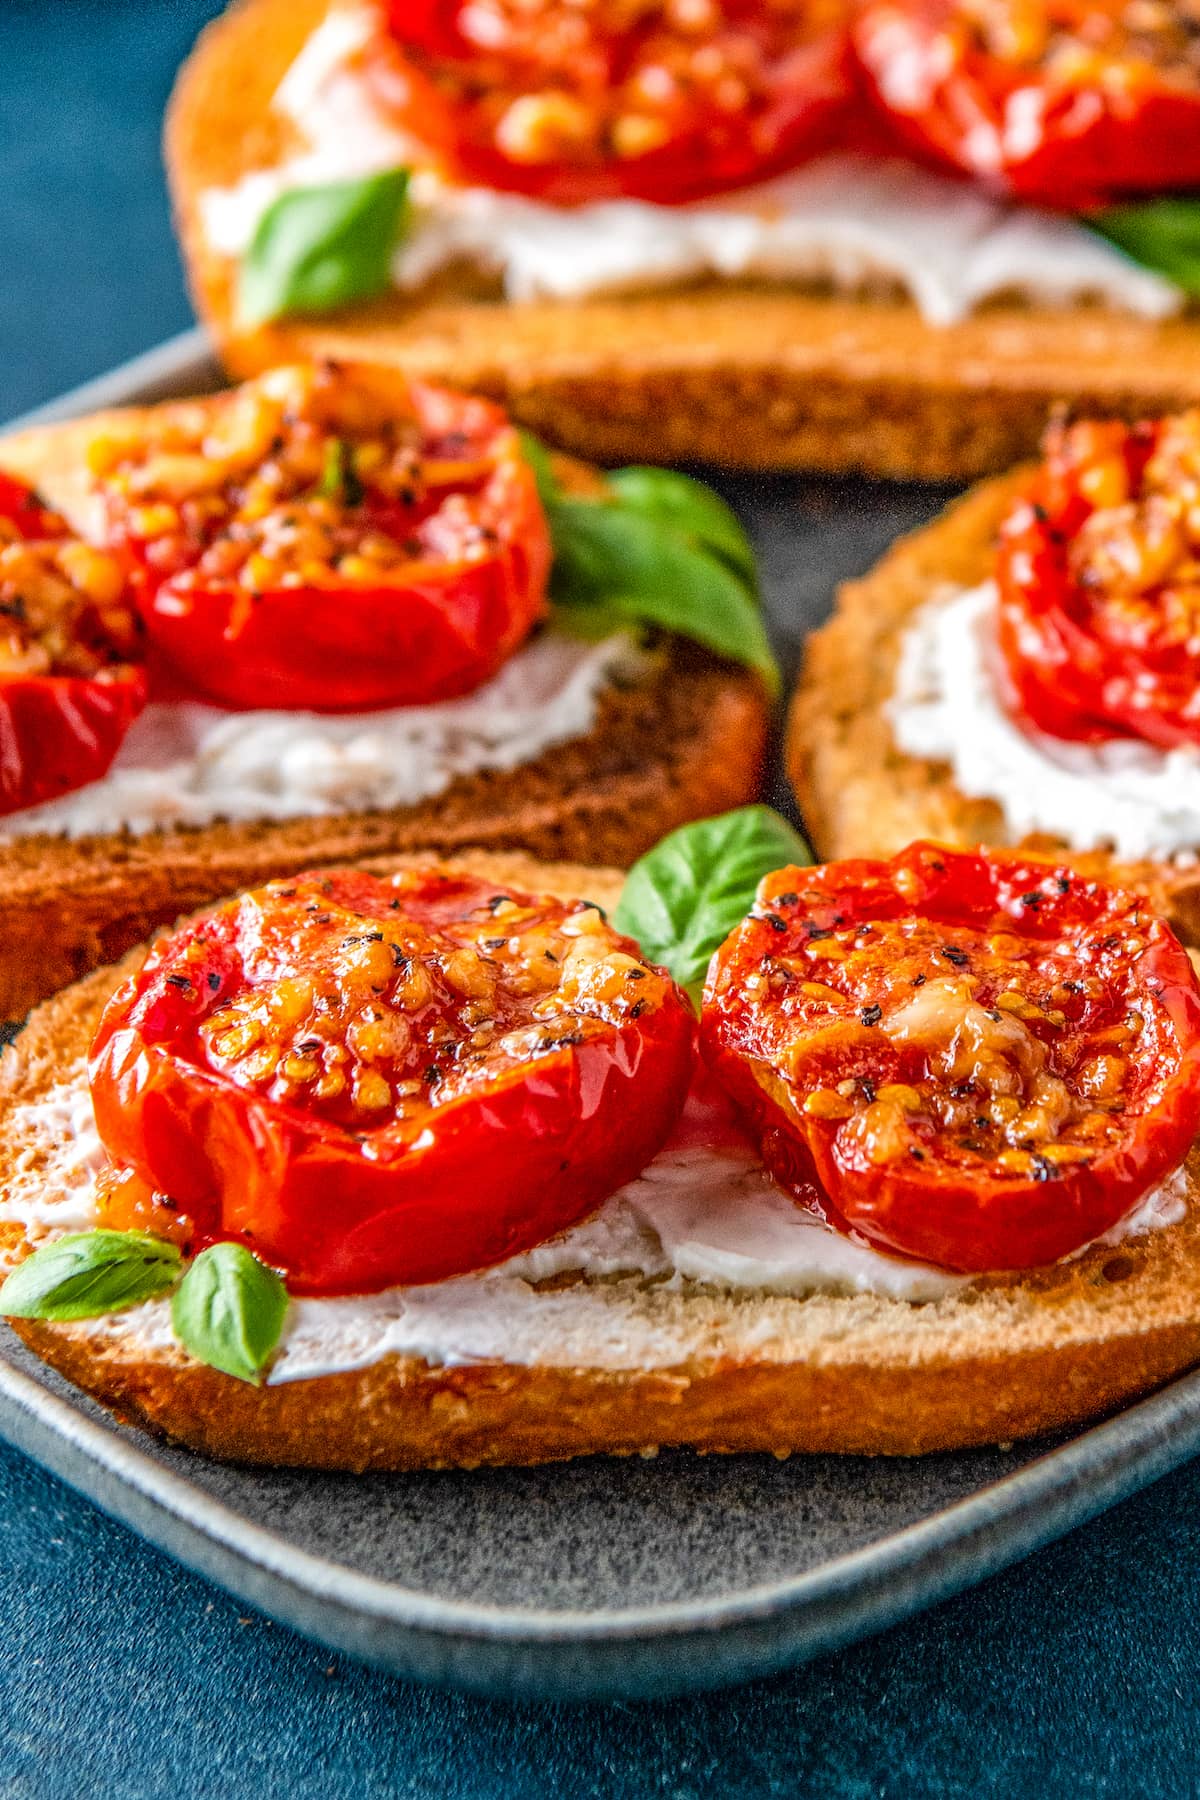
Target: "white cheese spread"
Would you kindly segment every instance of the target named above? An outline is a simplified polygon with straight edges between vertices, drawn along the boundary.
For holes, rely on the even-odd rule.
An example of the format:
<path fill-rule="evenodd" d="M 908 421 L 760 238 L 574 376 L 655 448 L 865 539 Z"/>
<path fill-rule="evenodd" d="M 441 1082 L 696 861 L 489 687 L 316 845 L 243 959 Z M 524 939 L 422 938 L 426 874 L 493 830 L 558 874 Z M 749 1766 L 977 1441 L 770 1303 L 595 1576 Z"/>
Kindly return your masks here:
<path fill-rule="evenodd" d="M 444 791 L 460 775 L 519 767 L 557 743 L 588 734 L 594 723 L 599 695 L 616 674 L 635 674 L 645 662 L 630 638 L 622 633 L 592 644 L 549 629 L 516 653 L 492 680 L 459 700 L 346 715 L 267 710 L 231 711 L 198 702 L 153 701 L 135 721 L 106 776 L 54 801 L 8 815 L 0 823 L 0 838 L 40 833 L 76 836 L 210 824 L 214 821 L 275 821 L 414 805 Z"/>
<path fill-rule="evenodd" d="M 682 1346 L 679 1333 L 603 1305 L 604 1281 L 625 1275 L 676 1288 L 689 1284 L 733 1295 L 785 1296 L 860 1295 L 927 1305 L 954 1296 L 968 1279 L 884 1253 L 804 1212 L 768 1177 L 750 1147 L 690 1147 L 669 1148 L 582 1224 L 489 1271 L 442 1282 L 362 1296 L 295 1299 L 268 1383 L 314 1378 L 368 1366 L 389 1355 L 415 1356 L 442 1366 L 497 1359 L 517 1364 L 556 1358 L 612 1369 L 672 1365 L 698 1345 Z M 40 1100 L 17 1110 L 10 1134 L 29 1142 L 0 1202 L 0 1219 L 24 1223 L 33 1237 L 95 1224 L 95 1177 L 105 1161 L 94 1119 L 82 1062 Z M 1145 1198 L 1100 1241 L 1106 1245 L 1177 1223 L 1186 1213 L 1186 1180 L 1182 1170 Z M 132 1333 L 147 1349 L 172 1343 L 169 1304 L 155 1300 L 126 1313 L 88 1324 L 98 1335 Z M 545 1289 L 532 1285 L 574 1273 L 588 1278 L 592 1286 Z M 773 1324 L 766 1318 L 762 1348 L 769 1354 Z"/>
<path fill-rule="evenodd" d="M 661 288 L 710 276 L 832 286 L 837 292 L 904 292 L 932 325 L 949 325 L 991 298 L 1012 295 L 1051 308 L 1097 299 L 1116 309 L 1153 319 L 1171 315 L 1185 304 L 1182 291 L 1066 217 L 1002 201 L 969 185 L 899 161 L 834 155 L 746 190 L 676 208 L 627 199 L 565 209 L 489 189 L 456 187 L 423 170 L 413 176 L 411 221 L 395 257 L 394 280 L 402 290 L 417 290 L 445 268 L 464 262 L 498 279 L 511 300 L 579 300 L 594 295 Z M 276 168 L 251 172 L 233 189 L 211 190 L 202 198 L 204 230 L 214 252 L 232 257 L 243 255 L 265 210 L 280 194 L 299 187 L 355 178 L 410 162 L 414 148 L 374 101 L 355 64 L 375 25 L 370 11 L 336 8 L 315 32 L 275 95 L 274 108 L 294 125 L 306 149 Z"/>
<path fill-rule="evenodd" d="M 989 583 L 933 598 L 917 612 L 903 639 L 889 713 L 894 742 L 906 754 L 948 764 L 958 789 L 969 798 L 993 800 L 1001 809 L 1012 840 L 1039 833 L 1058 838 L 1078 850 L 1108 847 L 1124 858 L 1192 858 L 1200 847 L 1200 751 L 1184 747 L 1165 751 L 1136 740 L 1114 739 L 1092 745 L 1074 743 L 1027 731 L 1012 718 L 1001 701 L 994 666 L 998 653 L 993 640 L 995 585 Z"/>

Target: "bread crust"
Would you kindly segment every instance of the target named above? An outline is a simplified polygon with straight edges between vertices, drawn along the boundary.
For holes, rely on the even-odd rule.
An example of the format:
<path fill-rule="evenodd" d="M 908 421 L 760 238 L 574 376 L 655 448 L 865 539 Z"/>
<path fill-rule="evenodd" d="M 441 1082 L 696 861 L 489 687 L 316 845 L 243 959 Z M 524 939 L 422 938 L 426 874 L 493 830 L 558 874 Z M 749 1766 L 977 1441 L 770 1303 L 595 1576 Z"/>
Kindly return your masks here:
<path fill-rule="evenodd" d="M 194 1362 L 178 1347 L 151 1355 L 113 1331 L 99 1343 L 85 1326 L 12 1321 L 20 1336 L 48 1363 L 122 1417 L 214 1457 L 251 1463 L 359 1470 L 540 1462 L 599 1452 L 625 1454 L 684 1444 L 708 1451 L 835 1452 L 907 1454 L 1008 1440 L 1063 1428 L 1117 1408 L 1200 1360 L 1200 1155 L 1188 1164 L 1189 1211 L 1182 1222 L 1017 1279 L 988 1277 L 956 1296 L 921 1306 L 875 1298 L 737 1296 L 687 1284 L 681 1290 L 624 1279 L 599 1285 L 615 1331 L 628 1321 L 650 1322 L 660 1339 L 676 1334 L 681 1350 L 651 1367 L 615 1372 L 581 1358 L 570 1365 L 485 1362 L 446 1368 L 412 1357 L 390 1356 L 361 1370 L 255 1389 Z M 13 1112 L 43 1094 L 85 1049 L 107 995 L 142 953 L 136 951 L 122 966 L 95 973 L 40 1008 L 0 1065 L 0 1201 L 7 1198 L 15 1171 L 37 1160 Z M 494 855 L 465 859 L 499 881 L 614 903 L 622 877 L 612 871 L 530 865 L 528 859 Z M 20 1225 L 0 1226 L 0 1258 L 11 1261 L 25 1249 Z"/>
<path fill-rule="evenodd" d="M 952 327 L 929 327 L 909 303 L 810 294 L 768 284 L 714 283 L 664 293 L 565 303 L 514 304 L 445 290 L 419 299 L 395 295 L 322 321 L 296 321 L 248 332 L 233 317 L 233 265 L 210 251 L 201 226 L 200 196 L 286 156 L 288 127 L 269 112 L 274 89 L 332 0 L 240 0 L 204 32 L 179 77 L 167 118 L 164 148 L 192 295 L 231 369 L 244 375 L 299 355 L 325 354 L 402 364 L 416 374 L 493 395 L 553 443 L 599 460 L 701 460 L 737 467 L 790 467 L 936 480 L 964 479 L 1007 466 L 1036 447 L 1050 411 L 1062 401 L 1081 412 L 1144 416 L 1200 401 L 1200 324 L 1188 316 L 1157 324 L 1090 307 L 1051 312 L 1013 304 L 991 306 Z"/>
<path fill-rule="evenodd" d="M 303 868 L 431 846 L 446 853 L 472 845 L 520 847 L 539 856 L 628 865 L 676 825 L 750 801 L 759 790 L 765 750 L 769 707 L 758 676 L 675 640 L 664 657 L 634 684 L 606 689 L 590 733 L 552 746 L 536 759 L 512 770 L 493 769 L 457 778 L 441 794 L 413 806 L 279 822 L 242 822 L 75 839 L 36 834 L 0 842 L 0 1018 L 18 1018 L 46 995 L 145 939 L 153 929 L 228 891 Z M 94 435 L 135 435 L 152 409 L 129 408 L 0 439 L 0 465 L 34 484 L 82 530 L 94 526 L 84 451 Z"/>
<path fill-rule="evenodd" d="M 970 798 L 957 789 L 949 766 L 909 755 L 896 747 L 887 714 L 905 630 L 915 613 L 942 587 L 976 587 L 992 574 L 995 534 L 1027 470 L 1020 468 L 976 487 L 927 526 L 898 541 L 863 579 L 842 586 L 833 617 L 808 638 L 797 688 L 790 704 L 785 743 L 785 764 L 813 844 L 822 859 L 893 854 L 915 839 L 926 838 L 961 847 L 1013 844 L 1001 807 L 991 800 Z M 1103 851 L 1081 853 L 1050 835 L 1021 838 L 1020 847 L 1036 855 L 1068 858 L 1080 871 L 1141 889 L 1170 919 L 1188 944 L 1200 944 L 1200 868 L 1119 859 Z"/>

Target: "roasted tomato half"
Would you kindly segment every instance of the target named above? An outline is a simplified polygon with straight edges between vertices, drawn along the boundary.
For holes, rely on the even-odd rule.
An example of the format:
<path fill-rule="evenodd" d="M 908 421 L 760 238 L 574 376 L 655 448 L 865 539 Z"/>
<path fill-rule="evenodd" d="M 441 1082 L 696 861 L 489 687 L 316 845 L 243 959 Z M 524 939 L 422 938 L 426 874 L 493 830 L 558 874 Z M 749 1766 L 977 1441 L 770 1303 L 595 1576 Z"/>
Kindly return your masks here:
<path fill-rule="evenodd" d="M 1200 411 L 1133 428 L 1115 422 L 1085 423 L 1051 432 L 1045 457 L 1001 531 L 997 561 L 998 633 L 1011 706 L 1033 726 L 1061 738 L 1093 741 L 1118 736 L 1137 736 L 1163 748 L 1200 743 Z"/>
<path fill-rule="evenodd" d="M 890 861 L 846 861 L 815 869 L 788 868 L 765 879 L 752 913 L 715 955 L 706 990 L 701 1038 L 705 1055 L 752 1125 L 770 1170 L 808 1206 L 888 1249 L 964 1272 L 1025 1268 L 1051 1263 L 1106 1231 L 1181 1163 L 1200 1129 L 1200 988 L 1184 948 L 1140 898 L 1038 863 L 916 844 Z"/>
<path fill-rule="evenodd" d="M 22 482 L 0 472 L 0 813 L 8 813 L 53 799 L 103 776 L 147 696 L 138 621 L 129 598 L 121 560 L 71 537 L 66 522 Z"/>
<path fill-rule="evenodd" d="M 880 100 L 909 146 L 934 160 L 1063 211 L 1084 211 L 1121 196 L 1181 189 L 1200 183 L 1200 14 L 1193 4 L 1175 5 L 1153 0 L 864 0 L 856 25 L 856 49 Z"/>
<path fill-rule="evenodd" d="M 471 691 L 498 669 L 544 612 L 551 546 L 534 479 L 506 416 L 488 402 L 415 383 L 383 371 L 357 377 L 327 364 L 278 370 L 229 393 L 162 411 L 148 428 L 96 441 L 90 458 L 106 504 L 112 539 L 133 554 L 140 609 L 157 652 L 194 688 L 231 706 L 346 711 L 439 700 Z"/>
<path fill-rule="evenodd" d="M 283 1271 L 297 1292 L 351 1292 L 439 1280 L 500 1261 L 578 1221 L 655 1156 L 680 1113 L 694 1060 L 695 1022 L 686 997 L 587 901 L 565 902 L 494 886 L 470 874 L 424 867 L 385 879 L 356 872 L 313 874 L 275 883 L 228 903 L 161 942 L 107 1005 L 92 1048 L 90 1070 L 97 1126 L 112 1159 L 177 1209 L 164 1220 L 176 1236 L 180 1210 L 191 1220 L 195 1243 L 235 1237 Z M 137 1182 L 117 1183 L 109 1222 L 155 1224 L 154 1208 L 137 1204 Z"/>
<path fill-rule="evenodd" d="M 567 205 L 625 196 L 673 204 L 736 187 L 793 166 L 830 147 L 848 122 L 853 92 L 845 0 L 638 0 L 624 6 L 579 5 L 570 0 L 424 0 L 388 0 L 392 39 L 382 38 L 369 72 L 382 101 L 449 177 Z"/>

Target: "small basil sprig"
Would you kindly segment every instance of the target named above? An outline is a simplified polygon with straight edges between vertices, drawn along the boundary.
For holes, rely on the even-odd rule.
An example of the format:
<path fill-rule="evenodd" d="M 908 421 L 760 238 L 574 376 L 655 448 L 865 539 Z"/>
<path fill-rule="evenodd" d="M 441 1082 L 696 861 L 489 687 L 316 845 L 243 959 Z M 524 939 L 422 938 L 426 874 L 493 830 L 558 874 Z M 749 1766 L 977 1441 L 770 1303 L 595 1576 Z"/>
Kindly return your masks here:
<path fill-rule="evenodd" d="M 1200 198 L 1178 196 L 1116 206 L 1083 221 L 1095 232 L 1107 239 L 1138 263 L 1164 275 L 1191 296 L 1200 296 Z"/>
<path fill-rule="evenodd" d="M 143 1233 L 101 1229 L 64 1235 L 32 1253 L 13 1269 L 0 1287 L 0 1316 L 42 1319 L 60 1322 L 80 1320 L 123 1310 L 162 1293 L 179 1279 L 181 1256 L 176 1245 Z"/>
<path fill-rule="evenodd" d="M 357 179 L 295 189 L 281 195 L 265 210 L 240 268 L 237 314 L 244 325 L 260 325 L 285 315 L 321 313 L 375 297 L 391 288 L 391 259 L 404 223 L 409 176 L 402 168 Z"/>
<path fill-rule="evenodd" d="M 171 1300 L 172 1323 L 178 1340 L 198 1360 L 243 1381 L 259 1385 L 264 1367 L 279 1341 L 288 1305 L 287 1291 L 278 1274 L 259 1261 L 239 1243 L 223 1242 L 210 1246 L 192 1261 Z"/>
<path fill-rule="evenodd" d="M 124 1310 L 173 1289 L 171 1309 L 175 1336 L 198 1361 L 255 1385 L 280 1338 L 289 1300 L 282 1279 L 238 1243 L 221 1242 L 200 1253 L 185 1269 L 177 1246 L 143 1232 L 100 1229 L 84 1233 L 67 1234 L 32 1252 L 0 1284 L 0 1316 L 67 1322 L 99 1317 Z"/>
<path fill-rule="evenodd" d="M 633 467 L 613 472 L 595 498 L 578 497 L 562 489 L 544 447 L 525 433 L 525 455 L 533 467 L 555 550 L 549 592 L 564 622 L 593 636 L 627 622 L 669 630 L 759 672 L 773 697 L 780 689 L 780 674 L 764 627 L 753 551 L 735 515 L 712 490 L 686 476 L 662 469 Z"/>
<path fill-rule="evenodd" d="M 674 830 L 632 866 L 613 918 L 617 928 L 636 939 L 648 958 L 665 966 L 677 981 L 697 997 L 713 953 L 749 910 L 762 877 L 786 865 L 810 865 L 813 856 L 803 838 L 777 813 L 765 805 L 751 805 Z"/>

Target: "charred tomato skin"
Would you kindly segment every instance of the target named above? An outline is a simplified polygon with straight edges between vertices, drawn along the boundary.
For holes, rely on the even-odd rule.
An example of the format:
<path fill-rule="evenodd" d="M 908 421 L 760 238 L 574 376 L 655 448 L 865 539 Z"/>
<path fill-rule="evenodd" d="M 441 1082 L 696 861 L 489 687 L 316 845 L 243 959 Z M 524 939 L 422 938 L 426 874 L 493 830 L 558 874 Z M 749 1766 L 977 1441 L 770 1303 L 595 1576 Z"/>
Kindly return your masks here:
<path fill-rule="evenodd" d="M 918 844 L 888 861 L 849 861 L 768 876 L 753 911 L 714 957 L 703 1002 L 702 1048 L 706 1061 L 742 1111 L 771 1171 L 802 1203 L 880 1247 L 966 1274 L 1049 1265 L 1104 1233 L 1184 1161 L 1200 1126 L 1200 988 L 1184 948 L 1141 899 L 1039 861 Z"/>
<path fill-rule="evenodd" d="M 523 930 L 553 931 L 580 918 L 580 908 L 508 890 L 500 898 L 533 921 L 508 913 L 493 925 L 487 910 L 498 890 L 478 878 L 430 868 L 393 881 L 348 872 L 279 883 L 219 909 L 160 944 L 108 1002 L 91 1050 L 90 1078 L 99 1132 L 111 1158 L 190 1217 L 194 1245 L 233 1237 L 279 1268 L 297 1293 L 347 1293 L 439 1281 L 502 1261 L 582 1219 L 657 1154 L 682 1108 L 694 1062 L 696 1024 L 688 1002 L 665 974 L 641 963 L 635 944 L 591 920 L 594 944 L 617 959 L 615 980 L 627 983 L 617 1006 L 567 1005 L 557 1015 L 535 1014 L 511 985 Z M 519 947 L 501 952 L 509 969 L 491 1001 L 506 1033 L 533 1035 L 528 1050 L 487 1049 L 462 1083 L 456 1047 L 468 1034 L 452 1003 L 436 996 L 403 1020 L 408 1097 L 370 1115 L 356 1114 L 348 1096 L 324 1106 L 308 1090 L 281 1095 L 218 1065 L 204 1035 L 213 1014 L 239 1000 L 290 941 L 285 981 L 314 978 L 314 1024 L 296 1028 L 321 1031 L 329 970 L 295 957 L 290 921 L 275 929 L 270 912 L 315 900 L 342 928 L 356 919 L 360 942 L 425 945 L 422 955 L 445 958 L 505 932 Z"/>
<path fill-rule="evenodd" d="M 18 478 L 0 469 L 0 520 L 10 526 L 14 535 L 20 539 L 57 538 L 66 535 L 66 521 L 45 503 L 37 491 Z"/>

